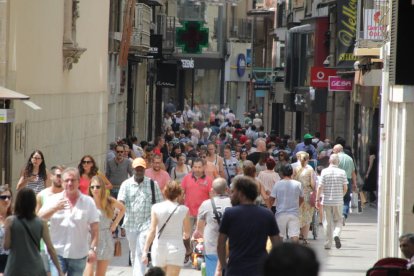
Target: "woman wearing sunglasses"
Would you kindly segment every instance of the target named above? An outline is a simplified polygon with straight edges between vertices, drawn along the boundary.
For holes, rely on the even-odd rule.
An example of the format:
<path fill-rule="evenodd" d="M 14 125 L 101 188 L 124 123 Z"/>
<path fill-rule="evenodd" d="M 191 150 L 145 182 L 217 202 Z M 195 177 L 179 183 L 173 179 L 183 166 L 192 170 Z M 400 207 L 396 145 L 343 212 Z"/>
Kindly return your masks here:
<path fill-rule="evenodd" d="M 103 173 L 101 173 L 96 165 L 95 161 L 93 157 L 89 155 L 86 155 L 81 158 L 79 165 L 78 163 L 78 168 L 80 175 L 79 189 L 83 194 L 88 195 L 89 193 L 89 186 L 91 182 L 91 179 L 96 175 L 100 176 L 103 180 L 105 184 L 106 189 L 111 189 L 112 187 L 111 183 L 109 181 Z"/>
<path fill-rule="evenodd" d="M 27 187 L 33 190 L 36 194 L 47 187 L 51 185 L 49 173 L 47 171 L 43 153 L 39 150 L 34 150 L 31 154 L 27 162 L 25 167 L 22 172 L 19 180 L 17 186 L 17 190 Z"/>
<path fill-rule="evenodd" d="M 12 195 L 8 185 L 7 184 L 5 185 L 1 185 L 0 188 L 0 275 L 3 275 L 7 261 L 8 256 L 9 254 L 9 250 L 5 250 L 3 247 L 5 233 L 5 229 L 4 225 L 6 218 L 12 214 L 11 209 L 11 205 Z"/>
<path fill-rule="evenodd" d="M 112 235 L 125 213 L 125 208 L 123 204 L 112 197 L 105 191 L 105 183 L 101 177 L 96 175 L 92 177 L 89 189 L 89 193 L 93 198 L 96 206 L 100 215 L 99 228 L 99 239 L 98 246 L 96 251 L 97 257 L 96 271 L 95 276 L 105 275 L 109 262 L 114 254 L 114 243 Z M 94 275 L 94 264 L 87 262 L 84 274 L 90 276 Z"/>

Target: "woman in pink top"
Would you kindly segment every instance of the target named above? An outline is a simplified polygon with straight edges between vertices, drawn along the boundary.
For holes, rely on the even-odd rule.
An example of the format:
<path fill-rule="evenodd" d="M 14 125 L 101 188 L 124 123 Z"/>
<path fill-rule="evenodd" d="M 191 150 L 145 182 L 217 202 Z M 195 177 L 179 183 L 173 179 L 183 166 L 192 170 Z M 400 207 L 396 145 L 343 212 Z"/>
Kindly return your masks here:
<path fill-rule="evenodd" d="M 267 197 L 265 200 L 265 202 L 268 208 L 271 208 L 275 213 L 275 207 L 270 205 L 269 198 L 271 192 L 276 182 L 280 181 L 280 177 L 279 174 L 274 171 L 275 165 L 276 165 L 275 161 L 271 158 L 267 158 L 265 162 L 266 168 L 266 170 L 259 172 L 257 179 L 258 179 L 264 189 L 265 193 L 266 193 Z"/>
<path fill-rule="evenodd" d="M 81 158 L 78 168 L 80 175 L 79 188 L 82 193 L 86 195 L 89 195 L 89 188 L 91 180 L 93 176 L 98 175 L 102 178 L 105 183 L 106 190 L 107 189 L 111 189 L 112 187 L 111 183 L 109 181 L 104 174 L 100 173 L 98 168 L 93 157 L 89 155 L 86 155 Z"/>

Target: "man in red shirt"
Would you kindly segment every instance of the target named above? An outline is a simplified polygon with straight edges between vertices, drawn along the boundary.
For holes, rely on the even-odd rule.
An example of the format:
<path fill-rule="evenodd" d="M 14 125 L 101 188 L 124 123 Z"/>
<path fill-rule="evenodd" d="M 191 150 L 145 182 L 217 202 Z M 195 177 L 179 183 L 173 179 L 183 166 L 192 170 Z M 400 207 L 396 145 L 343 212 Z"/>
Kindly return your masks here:
<path fill-rule="evenodd" d="M 182 181 L 181 184 L 184 191 L 184 204 L 189 208 L 192 231 L 194 230 L 194 226 L 197 220 L 198 210 L 202 202 L 210 198 L 210 192 L 212 188 L 212 178 L 205 175 L 205 161 L 200 158 L 196 158 L 193 162 L 192 171 L 185 176 Z M 185 262 L 188 261 L 191 252 L 190 239 L 184 241 L 186 248 L 186 257 Z M 192 232 L 190 236 L 192 236 Z"/>
<path fill-rule="evenodd" d="M 170 180 L 170 176 L 169 175 L 166 171 L 161 169 L 162 164 L 162 160 L 160 155 L 154 155 L 152 159 L 152 168 L 149 168 L 145 170 L 145 176 L 146 176 L 157 182 L 159 187 L 162 192 L 164 188 Z"/>

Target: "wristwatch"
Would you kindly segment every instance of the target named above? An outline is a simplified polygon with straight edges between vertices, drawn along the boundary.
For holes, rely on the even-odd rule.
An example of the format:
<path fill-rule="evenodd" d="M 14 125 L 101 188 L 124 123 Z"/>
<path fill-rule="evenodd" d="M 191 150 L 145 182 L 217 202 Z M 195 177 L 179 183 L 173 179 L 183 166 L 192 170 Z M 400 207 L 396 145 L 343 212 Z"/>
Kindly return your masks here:
<path fill-rule="evenodd" d="M 90 247 L 89 250 L 95 252 L 96 252 L 97 248 L 95 245 L 94 247 Z"/>

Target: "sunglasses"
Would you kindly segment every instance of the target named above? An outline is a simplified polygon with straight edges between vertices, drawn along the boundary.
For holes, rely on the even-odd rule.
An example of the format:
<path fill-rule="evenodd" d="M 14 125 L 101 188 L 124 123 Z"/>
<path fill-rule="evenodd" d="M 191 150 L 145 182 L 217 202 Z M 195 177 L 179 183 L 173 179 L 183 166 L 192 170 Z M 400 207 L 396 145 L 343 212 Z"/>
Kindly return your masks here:
<path fill-rule="evenodd" d="M 92 190 L 97 189 L 98 190 L 102 187 L 99 185 L 91 185 L 90 188 Z"/>
<path fill-rule="evenodd" d="M 57 174 L 55 175 L 57 178 L 61 178 L 61 174 Z"/>
<path fill-rule="evenodd" d="M 7 195 L 0 195 L 0 200 L 6 200 L 6 199 L 10 200 L 11 198 L 11 196 Z"/>
<path fill-rule="evenodd" d="M 83 159 L 82 164 L 92 164 L 93 162 L 89 160 L 84 160 Z"/>
<path fill-rule="evenodd" d="M 117 153 L 124 153 L 124 151 L 117 151 Z"/>

